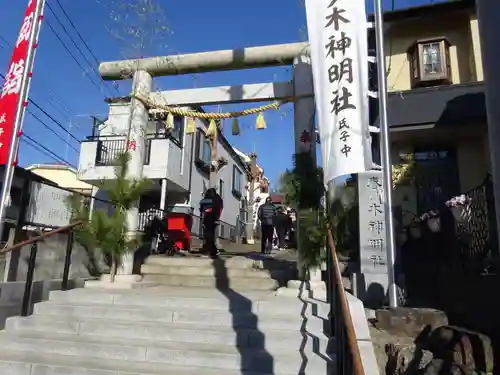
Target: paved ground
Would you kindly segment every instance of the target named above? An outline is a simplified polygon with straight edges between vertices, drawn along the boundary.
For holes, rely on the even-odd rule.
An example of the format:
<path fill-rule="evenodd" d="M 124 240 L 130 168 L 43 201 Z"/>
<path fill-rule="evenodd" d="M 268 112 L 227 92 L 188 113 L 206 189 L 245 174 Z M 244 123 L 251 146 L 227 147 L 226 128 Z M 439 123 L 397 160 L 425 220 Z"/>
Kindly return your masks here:
<path fill-rule="evenodd" d="M 240 244 L 232 242 L 227 241 L 222 241 L 219 245 L 221 252 L 220 256 L 224 258 L 228 257 L 241 256 L 246 256 L 257 257 L 262 256 L 260 248 L 260 242 L 256 242 L 256 243 L 252 245 L 246 244 Z M 297 254 L 295 249 L 288 249 L 283 251 L 273 250 L 270 256 L 271 257 L 278 260 L 293 262 L 296 262 L 297 258 Z M 200 249 L 200 244 L 194 244 L 193 251 L 190 255 L 195 256 Z"/>

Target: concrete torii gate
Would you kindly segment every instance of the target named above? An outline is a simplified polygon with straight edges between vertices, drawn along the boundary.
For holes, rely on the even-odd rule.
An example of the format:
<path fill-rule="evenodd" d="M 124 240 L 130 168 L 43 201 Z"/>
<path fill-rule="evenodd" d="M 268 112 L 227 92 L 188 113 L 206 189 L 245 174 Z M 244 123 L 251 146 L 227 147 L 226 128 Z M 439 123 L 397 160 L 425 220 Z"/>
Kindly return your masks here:
<path fill-rule="evenodd" d="M 120 80 L 133 79 L 133 91 L 143 97 L 149 97 L 156 103 L 161 103 L 173 106 L 205 105 L 280 100 L 294 100 L 294 119 L 295 153 L 310 151 L 315 161 L 316 149 L 316 142 L 311 142 L 304 150 L 304 144 L 300 142 L 300 136 L 304 130 L 314 135 L 315 128 L 314 121 L 315 110 L 312 73 L 308 42 L 263 46 L 232 50 L 227 50 L 109 62 L 100 63 L 99 72 L 104 80 Z M 293 80 L 289 82 L 268 83 L 168 91 L 152 93 L 152 77 L 219 71 L 279 66 L 293 65 Z M 130 108 L 130 127 L 128 138 L 136 141 L 136 150 L 132 153 L 129 168 L 130 178 L 142 178 L 145 144 L 146 125 L 148 120 L 148 110 L 140 100 L 132 98 Z M 128 212 L 128 229 L 130 233 L 135 233 L 138 227 L 138 209 Z M 129 255 L 123 262 L 120 272 L 123 276 L 132 274 L 133 256 Z"/>

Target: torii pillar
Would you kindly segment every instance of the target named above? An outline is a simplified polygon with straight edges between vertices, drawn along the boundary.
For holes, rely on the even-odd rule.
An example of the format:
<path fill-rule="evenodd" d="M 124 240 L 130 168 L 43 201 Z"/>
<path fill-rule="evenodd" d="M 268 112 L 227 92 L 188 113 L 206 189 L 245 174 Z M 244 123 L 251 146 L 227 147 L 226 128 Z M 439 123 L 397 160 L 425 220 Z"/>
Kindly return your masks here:
<path fill-rule="evenodd" d="M 294 104 L 294 124 L 295 154 L 309 152 L 316 166 L 316 150 L 315 113 L 315 105 L 314 98 L 306 94 L 313 92 L 313 76 L 310 56 L 304 55 L 300 55 L 293 60 L 293 79 L 294 95 L 295 99 Z M 321 283 L 321 269 L 309 270 L 310 281 Z M 300 237 L 300 220 L 297 216 L 297 237 Z M 299 248 L 299 255 L 298 264 L 299 272 L 303 270 Z M 299 275 L 302 280 L 305 275 Z"/>
<path fill-rule="evenodd" d="M 138 180 L 143 178 L 143 172 L 146 149 L 146 137 L 149 112 L 142 102 L 132 97 L 130 107 L 130 124 L 127 139 L 131 146 L 129 147 L 130 159 L 128 167 L 128 178 L 132 180 L 134 179 Z M 147 71 L 138 71 L 134 73 L 133 82 L 133 92 L 139 94 L 143 97 L 148 97 L 152 89 L 152 77 Z M 139 223 L 139 211 L 138 206 L 131 208 L 127 213 L 127 229 L 129 237 L 136 237 Z M 118 270 L 119 275 L 133 275 L 134 253 L 130 252 L 122 256 L 121 266 Z"/>

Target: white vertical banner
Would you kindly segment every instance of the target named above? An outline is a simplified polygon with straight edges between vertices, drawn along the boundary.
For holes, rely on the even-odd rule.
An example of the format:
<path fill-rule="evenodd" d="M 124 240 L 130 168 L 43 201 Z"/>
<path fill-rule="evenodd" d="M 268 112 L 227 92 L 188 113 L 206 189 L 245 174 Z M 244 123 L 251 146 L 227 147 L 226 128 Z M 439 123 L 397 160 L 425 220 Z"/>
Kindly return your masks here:
<path fill-rule="evenodd" d="M 372 159 L 370 143 L 368 101 L 369 88 L 368 81 L 368 54 L 365 0 L 306 0 L 307 23 L 311 55 L 316 108 L 321 144 L 325 185 L 336 177 L 366 171 L 372 169 Z"/>

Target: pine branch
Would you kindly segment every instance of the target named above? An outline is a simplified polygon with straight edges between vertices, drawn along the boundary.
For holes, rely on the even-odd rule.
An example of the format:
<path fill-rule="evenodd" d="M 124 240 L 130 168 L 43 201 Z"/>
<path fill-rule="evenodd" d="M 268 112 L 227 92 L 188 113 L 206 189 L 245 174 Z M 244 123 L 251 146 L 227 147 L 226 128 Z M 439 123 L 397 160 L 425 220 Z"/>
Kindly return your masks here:
<path fill-rule="evenodd" d="M 129 238 L 127 232 L 127 211 L 138 204 L 140 197 L 151 187 L 151 181 L 145 179 L 129 180 L 127 174 L 130 156 L 126 153 L 118 156 L 115 171 L 115 179 L 103 181 L 99 186 L 111 201 L 112 207 L 94 209 L 92 213 L 92 219 L 88 220 L 89 215 L 88 206 L 72 197 L 68 203 L 71 208 L 72 215 L 85 221 L 78 230 L 77 239 L 90 248 L 100 248 L 102 252 L 110 254 L 113 261 L 112 273 L 116 270 L 123 254 L 137 250 L 142 245 L 141 236 L 137 235 L 133 238 Z"/>

